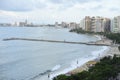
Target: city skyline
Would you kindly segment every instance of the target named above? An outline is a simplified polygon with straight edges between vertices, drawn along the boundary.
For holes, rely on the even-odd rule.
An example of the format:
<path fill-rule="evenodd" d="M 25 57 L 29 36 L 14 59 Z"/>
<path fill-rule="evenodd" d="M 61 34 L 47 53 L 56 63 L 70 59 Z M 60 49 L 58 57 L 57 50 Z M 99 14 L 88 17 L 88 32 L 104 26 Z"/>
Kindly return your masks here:
<path fill-rule="evenodd" d="M 120 1 L 118 0 L 100 0 L 102 1 L 96 0 L 28 0 L 30 1 L 24 0 L 1 0 L 0 3 L 0 22 L 9 22 L 22 21 L 26 19 L 27 19 L 31 22 L 38 23 L 53 23 L 57 21 L 58 22 L 66 21 L 67 22 L 80 22 L 81 19 L 86 16 L 100 16 L 112 18 L 115 16 L 118 16 L 120 12 L 120 7 L 119 9 Z"/>

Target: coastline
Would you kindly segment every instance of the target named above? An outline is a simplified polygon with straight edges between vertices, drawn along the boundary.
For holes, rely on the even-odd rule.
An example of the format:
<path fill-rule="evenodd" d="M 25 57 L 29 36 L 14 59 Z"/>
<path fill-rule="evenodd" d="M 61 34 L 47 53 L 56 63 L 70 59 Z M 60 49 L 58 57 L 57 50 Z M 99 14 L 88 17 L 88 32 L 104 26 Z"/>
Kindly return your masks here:
<path fill-rule="evenodd" d="M 103 57 L 108 55 L 108 51 L 109 52 L 111 47 L 105 46 L 100 46 L 103 48 L 98 51 L 94 51 L 92 54 L 94 55 L 94 57 L 88 58 L 82 61 L 84 62 L 80 63 L 77 65 L 79 67 L 69 68 L 65 69 L 65 71 L 62 71 L 57 74 L 52 74 L 50 78 L 50 80 L 51 80 L 55 77 L 61 74 L 65 74 L 69 76 L 69 75 L 79 73 L 85 70 L 88 70 L 90 68 L 87 66 L 91 66 L 91 64 L 94 65 L 98 62 L 99 59 Z M 98 37 L 98 40 L 94 42 L 97 44 L 100 44 L 98 43 L 103 44 L 105 43 L 106 44 L 111 44 L 111 40 L 105 39 L 103 36 L 99 35 L 94 35 L 97 39 Z M 75 64 L 74 66 L 76 66 Z"/>
<path fill-rule="evenodd" d="M 104 48 L 100 51 L 100 55 L 99 53 L 94 54 L 99 56 L 94 57 L 94 58 L 89 60 L 80 66 L 72 70 L 67 73 L 66 74 L 66 75 L 70 75 L 79 73 L 86 70 L 86 72 L 89 68 L 89 67 L 93 66 L 102 58 L 108 55 L 106 54 L 109 52 L 110 48 L 105 46 L 102 47 Z"/>
<path fill-rule="evenodd" d="M 81 59 L 83 61 L 79 63 L 78 64 L 74 63 L 74 67 L 70 67 L 65 69 L 66 70 L 61 71 L 56 74 L 51 74 L 50 79 L 51 80 L 53 80 L 53 78 L 59 75 L 64 74 L 68 76 L 72 75 L 73 74 L 79 73 L 85 70 L 88 70 L 90 68 L 87 66 L 91 66 L 92 63 L 93 65 L 97 63 L 100 58 L 104 57 L 104 54 L 105 56 L 110 49 L 109 47 L 105 46 L 103 46 L 102 49 L 98 50 L 100 51 L 95 51 L 91 53 L 95 56 L 89 58 L 85 58 Z M 98 56 L 99 54 L 100 52 L 100 57 Z M 76 63 L 76 60 L 75 61 Z"/>
<path fill-rule="evenodd" d="M 65 74 L 68 75 L 79 73 L 86 70 L 87 72 L 89 68 L 89 67 L 93 66 L 98 62 L 99 62 L 100 59 L 106 56 L 112 56 L 113 57 L 115 55 L 120 55 L 120 51 L 118 50 L 118 46 L 112 46 L 108 47 L 101 53 L 100 54 L 96 59 L 90 60 L 85 63 L 79 67 L 77 67 L 77 68 L 73 70 L 68 72 L 68 73 Z"/>

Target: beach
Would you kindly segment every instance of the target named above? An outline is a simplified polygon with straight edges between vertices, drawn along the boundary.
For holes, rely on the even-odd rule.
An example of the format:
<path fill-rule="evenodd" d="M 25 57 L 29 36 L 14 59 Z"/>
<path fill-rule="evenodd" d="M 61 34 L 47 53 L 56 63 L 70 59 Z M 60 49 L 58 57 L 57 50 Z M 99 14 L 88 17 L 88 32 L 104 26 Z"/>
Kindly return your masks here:
<path fill-rule="evenodd" d="M 69 75 L 79 73 L 85 70 L 87 71 L 89 68 L 90 67 L 95 65 L 99 60 L 105 56 L 112 55 L 114 55 L 116 53 L 117 55 L 117 53 L 120 54 L 120 53 L 118 53 L 119 51 L 117 46 L 110 46 L 113 44 L 112 41 L 113 40 L 110 40 L 100 35 L 95 35 L 98 40 L 97 41 L 89 42 L 89 43 L 93 44 L 91 43 L 100 44 L 109 45 L 107 46 L 102 46 L 101 45 L 102 49 L 93 51 L 92 54 L 93 57 L 88 56 L 88 57 L 83 58 L 85 59 L 80 58 L 82 59 L 78 59 L 74 60 L 74 64 L 68 68 L 64 70 L 59 72 L 60 73 L 55 74 L 51 74 L 51 79 L 61 74 L 66 74 L 67 76 L 71 76 Z M 113 51 L 114 53 L 112 53 Z"/>
<path fill-rule="evenodd" d="M 82 65 L 83 66 L 78 67 L 75 69 L 67 73 L 67 75 L 69 75 L 79 73 L 83 71 L 88 71 L 89 67 L 93 66 L 98 62 L 99 62 L 100 59 L 106 56 L 109 56 L 120 55 L 120 52 L 118 48 L 118 45 L 112 45 L 112 41 L 108 39 L 102 38 L 101 40 L 97 41 L 96 40 L 96 45 L 97 43 L 104 44 L 108 44 L 112 46 L 107 47 L 106 51 L 105 49 L 103 53 L 100 53 L 100 54 L 96 59 L 92 60 L 89 61 Z"/>

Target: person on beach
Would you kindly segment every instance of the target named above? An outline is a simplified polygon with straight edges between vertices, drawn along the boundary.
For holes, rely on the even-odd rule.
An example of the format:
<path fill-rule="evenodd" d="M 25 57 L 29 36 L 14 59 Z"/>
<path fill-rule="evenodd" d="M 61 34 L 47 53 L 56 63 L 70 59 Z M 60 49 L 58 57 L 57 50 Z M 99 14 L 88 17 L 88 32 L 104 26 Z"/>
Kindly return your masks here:
<path fill-rule="evenodd" d="M 79 63 L 77 59 L 77 66 L 78 68 L 78 63 Z"/>
<path fill-rule="evenodd" d="M 77 59 L 77 69 L 78 67 L 78 63 L 79 63 Z"/>
<path fill-rule="evenodd" d="M 100 56 L 100 52 L 98 56 L 100 59 L 101 54 Z"/>
<path fill-rule="evenodd" d="M 77 59 L 77 66 L 79 62 L 78 61 Z"/>
<path fill-rule="evenodd" d="M 48 74 L 48 78 L 50 78 L 50 74 Z"/>

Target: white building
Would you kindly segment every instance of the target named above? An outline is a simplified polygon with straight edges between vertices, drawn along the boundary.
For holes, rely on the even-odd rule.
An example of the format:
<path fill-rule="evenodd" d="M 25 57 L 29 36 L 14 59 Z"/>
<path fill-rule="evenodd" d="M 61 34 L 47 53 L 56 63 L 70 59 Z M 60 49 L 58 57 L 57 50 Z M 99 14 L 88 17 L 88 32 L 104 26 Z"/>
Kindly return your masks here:
<path fill-rule="evenodd" d="M 55 22 L 55 27 L 58 27 L 59 26 L 58 22 Z"/>
<path fill-rule="evenodd" d="M 85 19 L 82 19 L 80 22 L 80 28 L 84 30 L 85 30 Z"/>
<path fill-rule="evenodd" d="M 98 16 L 98 17 L 95 18 L 95 24 L 94 22 L 95 26 L 94 29 L 95 27 L 94 32 L 104 32 L 104 25 L 103 18 Z"/>
<path fill-rule="evenodd" d="M 69 24 L 69 28 L 73 29 L 78 28 L 79 28 L 79 24 L 75 23 L 76 22 L 72 22 L 70 23 Z"/>
<path fill-rule="evenodd" d="M 67 22 L 62 22 L 61 25 L 61 27 L 65 28 L 69 27 L 69 24 L 65 23 Z"/>
<path fill-rule="evenodd" d="M 115 18 L 111 20 L 111 32 L 116 33 L 120 33 L 120 16 L 116 16 L 118 17 L 113 17 Z"/>

